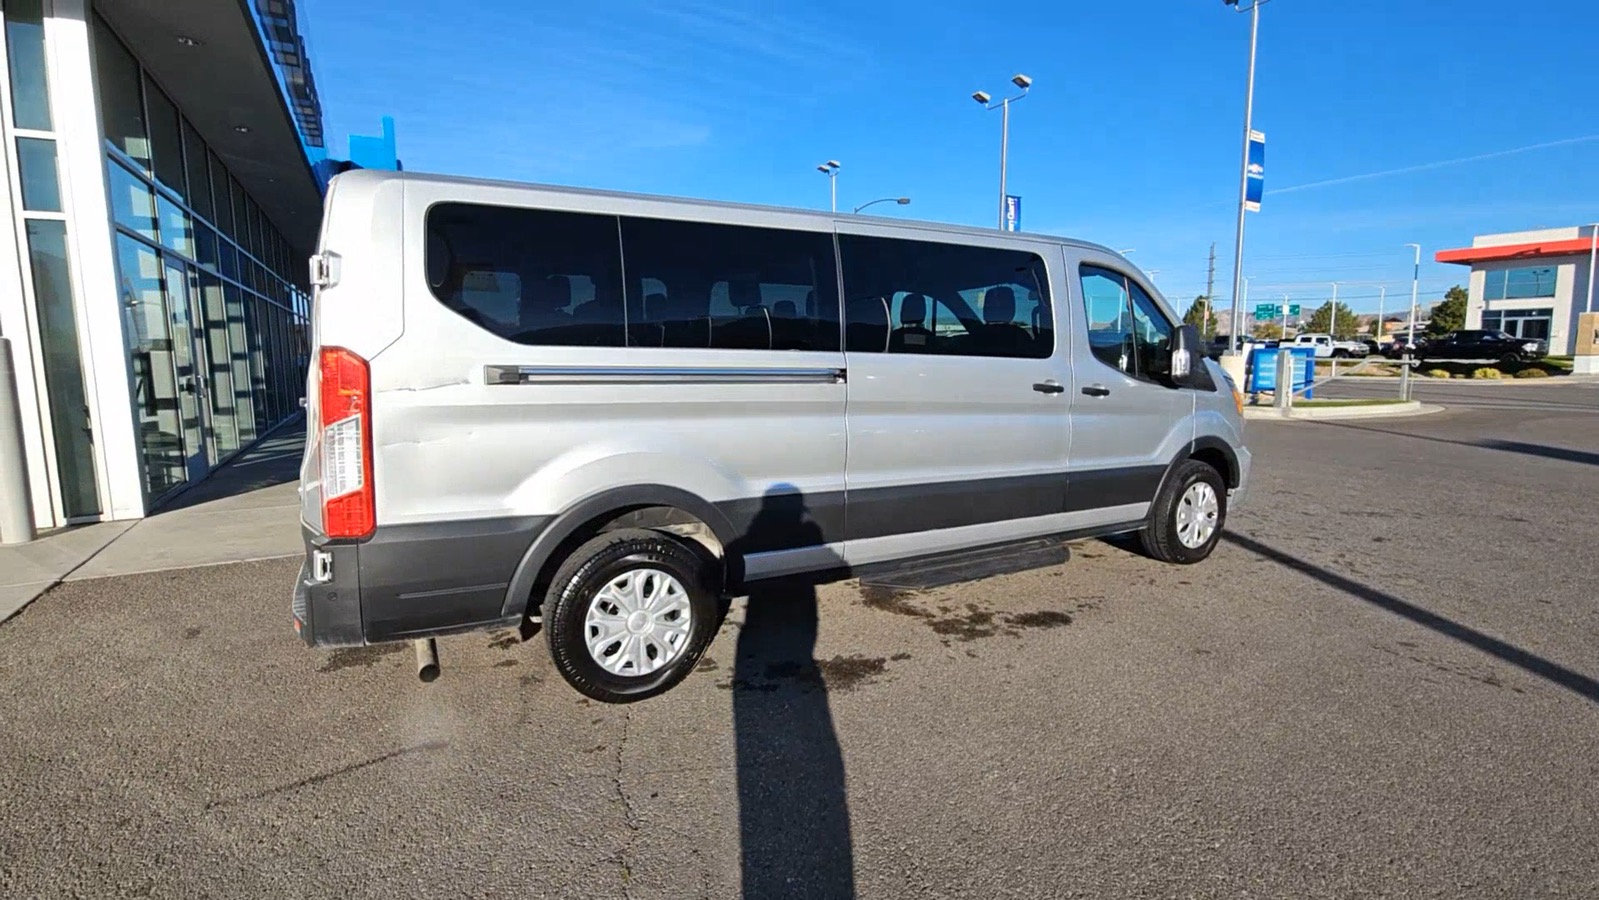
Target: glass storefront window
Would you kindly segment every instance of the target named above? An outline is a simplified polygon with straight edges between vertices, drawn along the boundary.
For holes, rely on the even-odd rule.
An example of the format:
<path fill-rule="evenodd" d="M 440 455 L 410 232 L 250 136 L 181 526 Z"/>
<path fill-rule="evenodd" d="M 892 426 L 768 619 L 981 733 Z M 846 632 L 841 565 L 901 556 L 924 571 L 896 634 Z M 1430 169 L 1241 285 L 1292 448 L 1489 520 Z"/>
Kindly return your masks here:
<path fill-rule="evenodd" d="M 187 170 L 187 202 L 198 215 L 209 220 L 214 216 L 211 193 L 212 185 L 207 168 L 207 152 L 204 142 L 190 123 L 185 119 L 182 123 L 183 146 Z"/>
<path fill-rule="evenodd" d="M 265 431 L 271 424 L 266 386 L 266 344 L 264 338 L 264 327 L 260 309 L 260 299 L 250 294 L 244 294 L 245 329 L 248 342 L 250 382 L 254 419 L 260 431 Z"/>
<path fill-rule="evenodd" d="M 195 260 L 202 266 L 216 272 L 218 266 L 217 235 L 209 226 L 199 222 L 194 222 L 194 228 Z"/>
<path fill-rule="evenodd" d="M 149 185 L 115 161 L 108 161 L 111 201 L 114 220 L 120 225 L 136 233 L 153 240 L 157 237 L 154 196 Z"/>
<path fill-rule="evenodd" d="M 86 397 L 68 263 L 65 222 L 55 220 L 27 220 L 26 229 L 40 336 L 40 348 L 45 370 L 58 483 L 64 515 L 69 518 L 96 516 L 100 513 L 88 402 Z"/>
<path fill-rule="evenodd" d="M 229 179 L 226 169 L 214 153 L 207 150 L 209 165 L 213 199 L 215 210 L 211 220 L 224 235 L 233 235 L 232 196 L 229 189 Z"/>
<path fill-rule="evenodd" d="M 247 220 L 246 196 L 241 185 L 230 175 L 228 180 L 233 210 L 233 219 L 229 226 L 229 233 L 240 247 L 247 248 L 245 224 Z"/>
<path fill-rule="evenodd" d="M 254 200 L 247 195 L 245 205 L 245 222 L 240 227 L 240 245 L 253 257 L 260 258 L 260 232 L 259 228 L 260 216 L 258 207 Z"/>
<path fill-rule="evenodd" d="M 160 235 L 164 246 L 186 257 L 193 258 L 195 254 L 193 235 L 189 213 L 163 195 L 159 195 L 157 199 L 160 216 Z"/>
<path fill-rule="evenodd" d="M 166 95 L 146 77 L 144 84 L 150 142 L 153 155 L 154 174 L 158 182 L 181 197 L 185 195 L 185 167 L 182 152 L 180 121 L 176 107 Z"/>
<path fill-rule="evenodd" d="M 116 237 L 121 299 L 125 321 L 124 328 L 133 375 L 132 398 L 137 417 L 137 439 L 143 463 L 145 487 L 149 497 L 160 496 L 186 480 L 186 465 L 168 312 L 162 282 L 162 265 L 158 253 L 135 239 L 121 233 Z"/>
<path fill-rule="evenodd" d="M 203 273 L 199 278 L 201 310 L 209 372 L 208 394 L 210 399 L 211 425 L 218 456 L 223 457 L 236 451 L 241 447 L 235 415 L 236 394 L 233 381 L 233 354 L 230 343 L 223 283 L 215 277 Z"/>
<path fill-rule="evenodd" d="M 102 124 L 107 141 L 141 165 L 148 166 L 150 156 L 140 87 L 142 80 L 137 62 L 105 24 L 96 16 L 95 21 L 95 68 L 97 73 Z"/>
<path fill-rule="evenodd" d="M 232 243 L 221 238 L 218 242 L 218 271 L 227 278 L 237 280 L 239 275 L 238 268 L 238 254 Z"/>
<path fill-rule="evenodd" d="M 55 141 L 46 139 L 30 138 L 18 138 L 18 154 L 21 179 L 21 188 L 24 210 L 58 212 L 62 211 L 60 196 Z"/>
<path fill-rule="evenodd" d="M 52 129 L 48 97 L 43 25 L 43 0 L 9 0 L 4 5 L 5 29 L 12 91 L 13 123 L 18 128 L 48 131 Z"/>
<path fill-rule="evenodd" d="M 241 445 L 254 441 L 257 435 L 252 394 L 251 357 L 248 335 L 245 295 L 233 283 L 224 283 L 224 299 L 232 374 L 233 412 Z"/>

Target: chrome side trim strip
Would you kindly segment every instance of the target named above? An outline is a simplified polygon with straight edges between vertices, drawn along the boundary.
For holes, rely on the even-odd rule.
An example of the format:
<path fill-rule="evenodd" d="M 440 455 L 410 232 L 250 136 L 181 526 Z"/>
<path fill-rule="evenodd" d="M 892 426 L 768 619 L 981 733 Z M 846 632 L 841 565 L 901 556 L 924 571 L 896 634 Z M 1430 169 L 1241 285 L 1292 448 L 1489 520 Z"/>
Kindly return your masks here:
<path fill-rule="evenodd" d="M 744 367 L 695 368 L 622 366 L 608 367 L 581 367 L 490 365 L 485 367 L 485 381 L 491 385 L 551 384 L 682 383 L 733 384 L 806 383 L 842 383 L 846 381 L 846 369 L 839 367 L 790 368 Z"/>

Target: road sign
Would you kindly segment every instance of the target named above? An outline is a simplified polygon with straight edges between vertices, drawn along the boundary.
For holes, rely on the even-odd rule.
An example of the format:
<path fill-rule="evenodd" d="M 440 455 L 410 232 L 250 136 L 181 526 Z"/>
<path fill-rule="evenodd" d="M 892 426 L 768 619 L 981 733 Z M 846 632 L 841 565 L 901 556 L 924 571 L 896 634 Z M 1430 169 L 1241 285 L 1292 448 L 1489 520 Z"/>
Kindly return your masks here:
<path fill-rule="evenodd" d="M 1254 318 L 1258 321 L 1269 321 L 1279 317 L 1281 313 L 1280 307 L 1276 304 L 1268 303 L 1262 303 L 1256 305 L 1254 312 Z"/>
<path fill-rule="evenodd" d="M 1296 303 L 1294 304 L 1288 304 L 1288 315 L 1297 317 L 1301 315 L 1301 305 Z"/>
<path fill-rule="evenodd" d="M 1246 171 L 1246 189 L 1245 206 L 1249 211 L 1258 212 L 1263 194 L 1264 174 L 1264 151 L 1265 137 L 1263 132 L 1252 130 L 1249 135 Z"/>

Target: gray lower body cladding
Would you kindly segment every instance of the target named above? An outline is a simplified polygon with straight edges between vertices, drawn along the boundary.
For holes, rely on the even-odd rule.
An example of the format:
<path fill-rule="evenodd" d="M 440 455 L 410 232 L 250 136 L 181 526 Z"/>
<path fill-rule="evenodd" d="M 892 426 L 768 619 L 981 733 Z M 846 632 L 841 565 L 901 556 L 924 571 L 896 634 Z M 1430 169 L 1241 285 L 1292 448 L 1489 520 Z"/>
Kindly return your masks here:
<path fill-rule="evenodd" d="M 537 574 L 562 538 L 607 504 L 602 502 L 572 516 L 531 516 L 383 526 L 366 541 L 337 543 L 306 533 L 307 566 L 303 568 L 293 605 L 303 639 L 316 646 L 336 646 L 407 639 L 518 623 L 526 613 Z M 1024 476 L 882 488 L 851 492 L 847 512 L 844 491 L 808 495 L 785 493 L 705 504 L 691 511 L 705 518 L 729 552 L 731 586 L 741 581 L 739 559 L 745 555 L 1147 502 L 1155 495 L 1167 466 L 1141 466 L 1070 474 Z M 625 489 L 608 509 L 671 503 L 671 496 L 645 500 L 649 493 Z M 332 554 L 332 579 L 318 583 L 309 577 L 311 555 L 318 551 Z"/>

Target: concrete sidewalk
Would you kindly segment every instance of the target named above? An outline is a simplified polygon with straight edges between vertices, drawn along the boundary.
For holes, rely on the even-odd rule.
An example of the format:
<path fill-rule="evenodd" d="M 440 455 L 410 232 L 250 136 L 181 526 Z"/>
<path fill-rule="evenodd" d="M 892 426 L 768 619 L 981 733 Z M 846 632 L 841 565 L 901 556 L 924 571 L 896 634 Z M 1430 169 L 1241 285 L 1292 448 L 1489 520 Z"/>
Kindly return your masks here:
<path fill-rule="evenodd" d="M 305 435 L 303 421 L 286 424 L 262 441 L 144 519 L 102 523 L 56 530 L 27 545 L 0 547 L 0 622 L 11 616 L 61 582 L 296 555 L 302 551 L 298 519 L 298 472 Z"/>

